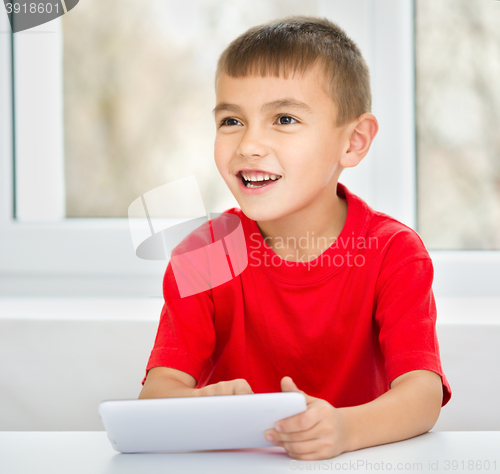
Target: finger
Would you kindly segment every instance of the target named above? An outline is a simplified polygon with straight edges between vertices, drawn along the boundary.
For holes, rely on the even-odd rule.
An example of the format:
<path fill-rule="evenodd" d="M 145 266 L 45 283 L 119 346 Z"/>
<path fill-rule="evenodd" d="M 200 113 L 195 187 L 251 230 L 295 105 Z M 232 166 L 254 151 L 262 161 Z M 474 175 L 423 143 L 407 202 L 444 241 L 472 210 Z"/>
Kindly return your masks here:
<path fill-rule="evenodd" d="M 314 400 L 318 399 L 307 394 L 303 391 L 299 389 L 293 380 L 290 376 L 286 376 L 282 378 L 281 383 L 281 387 L 283 392 L 292 392 L 294 391 L 302 393 L 305 397 L 307 405 L 311 404 Z"/>
<path fill-rule="evenodd" d="M 244 379 L 234 379 L 236 380 L 225 381 L 219 382 L 215 384 L 208 385 L 200 389 L 196 389 L 192 396 L 216 396 L 225 395 L 246 394 L 250 394 L 254 393 L 251 388 L 248 382 Z"/>
<path fill-rule="evenodd" d="M 194 396 L 214 396 L 221 395 L 230 394 L 231 387 L 226 387 L 220 383 L 217 384 L 208 385 L 200 389 L 197 389 L 193 395 Z"/>
<path fill-rule="evenodd" d="M 234 381 L 224 381 L 214 385 L 215 388 L 216 386 L 217 395 L 234 395 L 235 393 L 235 385 Z"/>
<path fill-rule="evenodd" d="M 273 441 L 284 442 L 301 442 L 320 438 L 322 434 L 322 430 L 320 425 L 322 421 L 318 421 L 314 426 L 307 430 L 291 432 L 290 433 L 278 432 L 274 429 L 266 430 L 265 435 L 270 435 L 273 439 Z"/>
<path fill-rule="evenodd" d="M 306 411 L 278 421 L 276 422 L 274 427 L 277 432 L 284 433 L 290 433 L 303 431 L 311 429 L 314 426 L 323 418 L 318 407 L 318 399 L 308 407 Z"/>
<path fill-rule="evenodd" d="M 298 443 L 282 442 L 281 446 L 286 449 L 288 455 L 293 458 L 298 458 L 303 459 L 303 456 L 313 456 L 317 453 L 321 451 L 322 447 L 322 442 L 319 438 Z"/>
<path fill-rule="evenodd" d="M 193 392 L 193 396 L 200 397 L 206 396 L 210 396 L 209 389 L 208 389 L 205 387 L 201 389 L 196 389 L 194 393 Z"/>
<path fill-rule="evenodd" d="M 207 396 L 215 395 L 218 396 L 227 395 L 246 394 L 253 393 L 247 381 L 243 379 L 234 379 L 236 380 L 224 381 L 215 384 L 206 386 L 202 395 Z"/>
<path fill-rule="evenodd" d="M 266 436 L 266 440 L 272 443 L 277 446 L 285 447 L 285 444 L 289 445 L 298 444 L 311 441 L 317 441 L 322 439 L 319 435 L 312 434 L 308 432 L 308 434 L 301 434 L 300 439 L 289 439 L 285 440 L 281 438 L 272 437 L 274 438 L 271 442 Z"/>
<path fill-rule="evenodd" d="M 233 395 L 235 392 L 234 381 L 222 381 L 215 384 L 212 384 L 205 387 L 206 395 L 215 396 Z"/>
<path fill-rule="evenodd" d="M 233 393 L 236 394 L 249 394 L 253 393 L 249 383 L 244 379 L 237 379 L 233 381 Z"/>

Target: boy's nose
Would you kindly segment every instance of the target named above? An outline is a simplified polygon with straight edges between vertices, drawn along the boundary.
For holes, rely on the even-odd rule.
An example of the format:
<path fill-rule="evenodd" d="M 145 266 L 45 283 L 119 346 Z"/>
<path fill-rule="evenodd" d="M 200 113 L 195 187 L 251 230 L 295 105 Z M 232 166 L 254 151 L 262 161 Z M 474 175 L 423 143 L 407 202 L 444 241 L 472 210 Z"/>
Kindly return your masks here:
<path fill-rule="evenodd" d="M 262 157 L 267 155 L 268 151 L 268 146 L 264 142 L 262 135 L 255 132 L 248 132 L 243 135 L 238 147 L 237 152 L 240 156 L 251 157 Z"/>

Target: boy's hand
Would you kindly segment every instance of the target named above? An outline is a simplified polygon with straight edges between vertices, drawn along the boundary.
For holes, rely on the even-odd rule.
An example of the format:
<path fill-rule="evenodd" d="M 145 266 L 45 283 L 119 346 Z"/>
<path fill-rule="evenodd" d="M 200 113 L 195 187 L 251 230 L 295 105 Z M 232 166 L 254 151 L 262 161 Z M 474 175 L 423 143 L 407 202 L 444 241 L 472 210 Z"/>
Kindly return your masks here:
<path fill-rule="evenodd" d="M 287 376 L 281 380 L 282 392 L 300 392 L 305 395 L 307 406 L 307 411 L 279 421 L 275 424 L 275 428 L 265 431 L 266 440 L 268 435 L 273 437 L 273 445 L 284 447 L 291 458 L 303 460 L 319 460 L 332 458 L 346 451 L 345 447 L 346 441 L 346 429 L 343 424 L 343 419 L 340 411 L 325 400 L 307 395 L 297 387 L 291 378 Z M 279 426 L 282 430 L 281 432 L 276 430 Z"/>
<path fill-rule="evenodd" d="M 195 389 L 191 396 L 208 396 L 225 395 L 248 394 L 254 394 L 248 382 L 244 379 L 236 379 L 228 381 L 224 381 L 214 384 L 208 385 L 200 389 Z"/>

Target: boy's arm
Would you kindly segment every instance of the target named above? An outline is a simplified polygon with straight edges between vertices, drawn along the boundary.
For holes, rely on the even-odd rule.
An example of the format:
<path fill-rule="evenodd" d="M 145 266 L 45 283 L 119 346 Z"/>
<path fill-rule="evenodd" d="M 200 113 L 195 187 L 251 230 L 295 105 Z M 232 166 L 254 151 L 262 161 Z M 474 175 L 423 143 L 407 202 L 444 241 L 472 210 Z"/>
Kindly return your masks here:
<path fill-rule="evenodd" d="M 138 398 L 140 399 L 153 398 L 166 398 L 187 397 L 191 396 L 195 390 L 196 381 L 191 375 L 176 369 L 165 367 L 154 367 L 149 370 L 147 376 L 146 380 Z"/>
<path fill-rule="evenodd" d="M 346 431 L 346 451 L 352 451 L 367 447 L 394 442 L 410 438 L 429 431 L 435 425 L 440 413 L 443 395 L 441 376 L 431 371 L 425 370 L 416 370 L 404 374 L 394 379 L 390 386 L 390 390 L 371 402 L 359 406 L 338 408 L 341 413 Z"/>

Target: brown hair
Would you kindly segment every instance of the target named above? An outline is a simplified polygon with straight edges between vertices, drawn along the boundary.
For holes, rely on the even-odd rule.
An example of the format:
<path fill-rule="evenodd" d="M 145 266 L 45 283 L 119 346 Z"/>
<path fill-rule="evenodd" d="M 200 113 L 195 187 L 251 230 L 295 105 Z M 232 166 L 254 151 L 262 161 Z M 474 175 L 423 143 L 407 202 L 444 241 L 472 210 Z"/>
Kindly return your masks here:
<path fill-rule="evenodd" d="M 371 96 L 369 70 L 358 47 L 346 34 L 343 30 L 326 18 L 295 15 L 265 23 L 251 28 L 231 42 L 221 54 L 218 61 L 215 79 L 215 87 L 221 72 L 233 77 L 244 77 L 250 75 L 259 75 L 263 77 L 270 75 L 280 77 L 282 72 L 286 80 L 289 72 L 302 74 L 319 62 L 327 82 L 326 92 L 332 98 L 338 109 L 336 125 L 340 127 L 354 120 L 364 113 L 371 111 Z"/>

